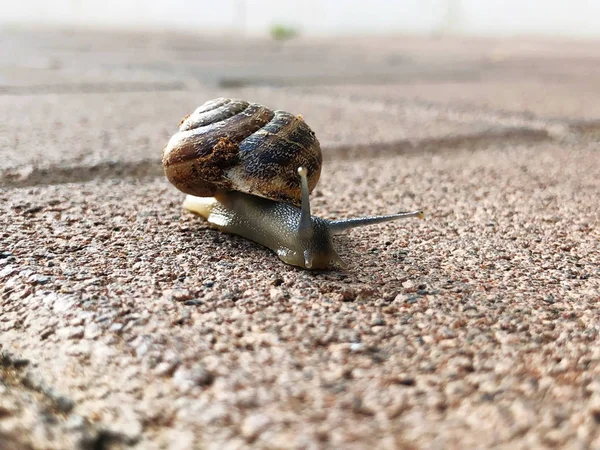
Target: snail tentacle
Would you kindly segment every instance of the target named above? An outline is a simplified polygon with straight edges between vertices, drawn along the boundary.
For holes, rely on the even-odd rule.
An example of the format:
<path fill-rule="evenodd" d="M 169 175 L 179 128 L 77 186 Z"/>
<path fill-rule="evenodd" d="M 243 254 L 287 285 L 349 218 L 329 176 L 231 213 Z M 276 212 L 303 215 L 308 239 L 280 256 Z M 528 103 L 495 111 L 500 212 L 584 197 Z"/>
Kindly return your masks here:
<path fill-rule="evenodd" d="M 372 216 L 335 220 L 328 220 L 329 227 L 333 234 L 339 234 L 347 230 L 354 228 L 382 223 L 401 219 L 414 218 L 424 219 L 424 213 L 421 209 L 417 211 L 407 212 L 402 212 L 390 215 Z"/>

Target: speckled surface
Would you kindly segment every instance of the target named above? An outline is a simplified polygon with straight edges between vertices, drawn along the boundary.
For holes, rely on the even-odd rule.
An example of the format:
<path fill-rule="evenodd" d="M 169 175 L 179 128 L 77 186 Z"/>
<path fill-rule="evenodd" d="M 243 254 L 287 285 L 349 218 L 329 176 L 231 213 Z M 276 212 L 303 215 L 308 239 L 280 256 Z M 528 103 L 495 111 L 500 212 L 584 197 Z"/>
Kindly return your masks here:
<path fill-rule="evenodd" d="M 517 115 L 514 123 L 524 130 L 551 130 L 546 138 L 535 141 L 520 133 L 488 141 L 466 137 L 448 146 L 427 144 L 426 121 L 410 151 L 393 143 L 375 157 L 353 155 L 332 145 L 312 203 L 313 213 L 330 219 L 424 208 L 427 218 L 354 230 L 335 241 L 348 267 L 346 271 L 312 272 L 286 266 L 271 252 L 239 237 L 220 234 L 180 208 L 183 197 L 162 176 L 103 176 L 83 182 L 0 188 L 0 442 L 8 449 L 345 448 L 600 448 L 600 209 L 600 147 L 593 134 L 568 128 L 557 134 L 544 120 Z M 287 104 L 310 105 L 318 88 L 242 88 Z M 47 115 L 65 120 L 92 96 L 61 95 L 65 110 L 49 109 Z M 119 142 L 134 150 L 127 156 L 144 153 L 133 137 L 120 137 L 110 115 L 98 116 Z M 329 100 L 338 96 L 347 108 L 366 105 L 359 94 L 329 92 Z M 105 100 L 125 105 L 139 94 L 124 93 Z M 94 143 L 95 129 L 80 126 L 82 137 Z M 486 135 L 472 119 L 470 133 Z M 165 93 L 163 99 L 182 98 L 184 93 Z M 154 105 L 146 118 L 164 114 Z M 59 163 L 79 167 L 76 157 Z M 174 114 L 177 106 L 169 104 L 164 110 Z"/>

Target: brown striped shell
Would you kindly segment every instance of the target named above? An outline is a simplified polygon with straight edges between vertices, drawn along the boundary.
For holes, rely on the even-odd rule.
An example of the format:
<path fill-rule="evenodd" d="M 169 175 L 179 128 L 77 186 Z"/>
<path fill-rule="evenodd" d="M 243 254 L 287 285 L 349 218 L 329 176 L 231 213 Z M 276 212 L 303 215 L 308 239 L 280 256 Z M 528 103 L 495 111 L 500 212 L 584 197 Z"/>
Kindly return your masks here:
<path fill-rule="evenodd" d="M 301 189 L 297 169 L 300 165 L 307 169 L 310 190 L 314 189 L 320 176 L 322 157 L 319 143 L 314 133 L 301 117 L 279 110 L 273 111 L 261 105 L 240 100 L 220 98 L 204 103 L 182 121 L 176 134 L 172 136 L 162 153 L 162 160 L 165 173 L 170 182 L 185 193 L 201 197 L 210 197 L 220 190 L 233 190 L 299 205 L 301 201 Z"/>

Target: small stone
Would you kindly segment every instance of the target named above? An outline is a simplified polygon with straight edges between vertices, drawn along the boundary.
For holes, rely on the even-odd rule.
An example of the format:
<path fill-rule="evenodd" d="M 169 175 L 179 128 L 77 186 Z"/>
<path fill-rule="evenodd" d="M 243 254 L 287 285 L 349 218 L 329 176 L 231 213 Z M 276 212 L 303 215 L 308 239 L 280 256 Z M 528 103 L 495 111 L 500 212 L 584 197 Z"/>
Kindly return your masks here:
<path fill-rule="evenodd" d="M 342 299 L 343 302 L 353 302 L 356 298 L 357 294 L 354 289 L 348 288 L 343 288 L 340 292 Z"/>
<path fill-rule="evenodd" d="M 168 299 L 174 301 L 180 302 L 184 302 L 193 298 L 193 294 L 191 294 L 188 290 L 182 289 L 168 289 L 163 292 L 163 296 Z"/>
<path fill-rule="evenodd" d="M 30 362 L 29 360 L 25 358 L 13 357 L 10 359 L 10 363 L 12 367 L 19 369 L 27 366 Z"/>
<path fill-rule="evenodd" d="M 215 404 L 204 409 L 198 413 L 198 419 L 205 425 L 210 425 L 220 423 L 226 423 L 229 419 L 229 410 L 225 405 L 221 404 Z"/>
<path fill-rule="evenodd" d="M 75 405 L 73 400 L 63 395 L 58 395 L 53 398 L 56 407 L 59 412 L 67 414 L 73 409 L 74 405 Z"/>
<path fill-rule="evenodd" d="M 47 327 L 40 332 L 39 336 L 41 340 L 45 340 L 46 339 L 51 335 L 55 333 L 55 329 L 51 327 Z"/>
<path fill-rule="evenodd" d="M 114 323 L 109 327 L 109 331 L 112 332 L 116 332 L 114 333 L 120 332 L 123 328 L 123 324 L 121 323 Z"/>
<path fill-rule="evenodd" d="M 85 330 L 84 335 L 86 339 L 94 339 L 102 334 L 102 331 L 100 327 L 95 323 L 89 323 L 85 328 Z"/>
<path fill-rule="evenodd" d="M 180 390 L 185 392 L 196 386 L 207 386 L 213 383 L 214 379 L 214 375 L 206 370 L 203 365 L 199 365 L 194 368 L 188 369 L 180 366 L 175 372 L 173 376 L 173 381 Z"/>
<path fill-rule="evenodd" d="M 106 431 L 110 434 L 116 436 L 120 436 L 127 445 L 135 445 L 139 440 L 143 431 L 143 425 L 135 416 L 133 412 L 127 411 L 120 417 L 120 420 L 110 423 Z"/>
<path fill-rule="evenodd" d="M 154 373 L 159 376 L 169 376 L 173 374 L 180 363 L 180 360 L 175 360 L 171 361 L 164 361 L 158 364 L 154 369 Z"/>
<path fill-rule="evenodd" d="M 409 407 L 405 399 L 401 399 L 400 401 L 393 402 L 391 405 L 385 408 L 385 413 L 388 419 L 395 419 L 405 412 Z"/>
<path fill-rule="evenodd" d="M 52 293 L 46 297 L 46 302 L 52 304 L 52 308 L 55 313 L 59 313 L 68 311 L 75 306 L 75 302 L 72 298 L 64 296 L 60 296 L 56 294 Z"/>
<path fill-rule="evenodd" d="M 402 374 L 388 378 L 391 383 L 411 387 L 416 385 L 416 381 L 414 377 L 409 375 L 400 375 Z"/>
<path fill-rule="evenodd" d="M 28 277 L 27 281 L 31 284 L 38 285 L 43 285 L 49 282 L 50 278 L 44 275 L 40 274 L 32 274 L 32 275 Z"/>
<path fill-rule="evenodd" d="M 184 305 L 187 306 L 196 306 L 204 304 L 204 303 L 202 300 L 198 299 L 192 299 L 184 302 Z"/>
<path fill-rule="evenodd" d="M 356 397 L 352 400 L 351 405 L 351 409 L 353 413 L 360 415 L 367 416 L 371 416 L 375 415 L 376 411 L 371 408 L 370 407 L 366 406 L 361 398 Z"/>
<path fill-rule="evenodd" d="M 11 398 L 7 398 L 3 396 L 4 397 L 0 397 L 0 418 L 4 418 L 9 417 L 18 412 L 19 408 L 15 400 Z"/>
<path fill-rule="evenodd" d="M 363 350 L 365 346 L 364 345 L 363 343 L 351 343 L 349 347 L 351 352 L 359 352 Z"/>
<path fill-rule="evenodd" d="M 30 215 L 35 214 L 43 210 L 44 208 L 43 206 L 39 205 L 35 205 L 28 208 L 23 211 L 23 214 Z"/>
<path fill-rule="evenodd" d="M 593 397 L 589 404 L 588 411 L 595 423 L 600 425 L 600 396 L 598 397 Z"/>
<path fill-rule="evenodd" d="M 91 351 L 88 341 L 81 341 L 76 344 L 72 344 L 72 345 L 64 349 L 65 354 L 73 356 L 90 357 Z"/>
<path fill-rule="evenodd" d="M 84 334 L 85 331 L 83 326 L 77 326 L 69 329 L 68 328 L 67 339 L 79 339 L 83 338 Z"/>
<path fill-rule="evenodd" d="M 386 325 L 386 323 L 384 319 L 380 317 L 376 317 L 371 323 L 371 326 L 382 326 Z"/>
<path fill-rule="evenodd" d="M 271 422 L 270 418 L 266 415 L 257 413 L 258 414 L 253 414 L 245 418 L 242 424 L 241 429 L 241 433 L 248 443 L 255 441 L 261 433 L 267 429 Z"/>
<path fill-rule="evenodd" d="M 274 302 L 282 300 L 284 297 L 284 295 L 281 289 L 271 288 L 269 292 L 269 298 Z"/>
<path fill-rule="evenodd" d="M 206 386 L 210 385 L 214 381 L 214 377 L 212 373 L 208 372 L 203 366 L 198 366 L 191 370 L 191 380 L 197 385 L 202 386 Z"/>
<path fill-rule="evenodd" d="M 13 274 L 16 270 L 17 269 L 13 266 L 8 266 L 1 270 L 0 271 L 0 278 L 4 278 L 9 276 Z"/>
<path fill-rule="evenodd" d="M 443 327 L 445 328 L 440 329 L 437 334 L 439 339 L 452 339 L 456 337 L 456 332 L 455 332 L 447 327 Z"/>
<path fill-rule="evenodd" d="M 419 300 L 419 296 L 417 295 L 409 295 L 405 297 L 401 297 L 403 298 L 405 303 L 412 304 L 414 304 L 418 302 Z"/>
<path fill-rule="evenodd" d="M 76 414 L 71 414 L 73 415 L 70 415 L 66 423 L 66 429 L 69 430 L 84 430 L 86 427 L 87 423 L 84 417 L 81 416 Z"/>

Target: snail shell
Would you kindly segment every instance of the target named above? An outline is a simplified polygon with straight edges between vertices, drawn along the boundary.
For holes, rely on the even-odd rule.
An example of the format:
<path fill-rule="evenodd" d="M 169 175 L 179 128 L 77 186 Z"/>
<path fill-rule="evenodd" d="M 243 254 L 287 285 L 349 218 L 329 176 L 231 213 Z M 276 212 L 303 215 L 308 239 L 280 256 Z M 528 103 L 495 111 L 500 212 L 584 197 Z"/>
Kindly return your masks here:
<path fill-rule="evenodd" d="M 259 104 L 238 100 L 220 98 L 206 102 L 182 120 L 177 133 L 171 137 L 162 154 L 163 167 L 170 182 L 183 192 L 198 197 L 212 197 L 219 191 L 238 191 L 300 206 L 302 197 L 300 183 L 296 168 L 301 167 L 307 168 L 309 190 L 314 189 L 320 176 L 322 161 L 320 145 L 314 133 L 301 117 L 279 110 L 273 111 Z"/>

